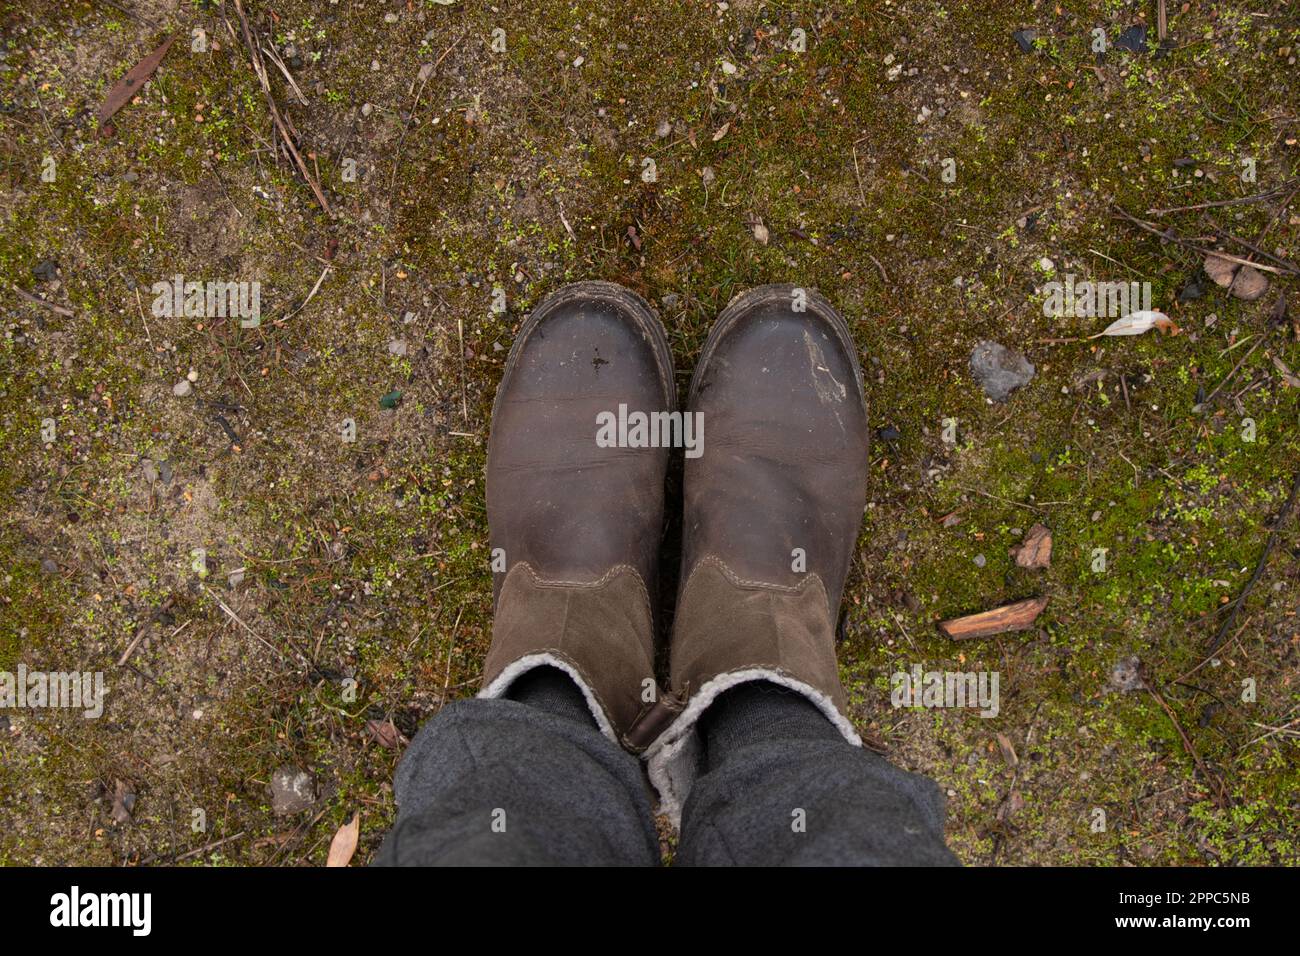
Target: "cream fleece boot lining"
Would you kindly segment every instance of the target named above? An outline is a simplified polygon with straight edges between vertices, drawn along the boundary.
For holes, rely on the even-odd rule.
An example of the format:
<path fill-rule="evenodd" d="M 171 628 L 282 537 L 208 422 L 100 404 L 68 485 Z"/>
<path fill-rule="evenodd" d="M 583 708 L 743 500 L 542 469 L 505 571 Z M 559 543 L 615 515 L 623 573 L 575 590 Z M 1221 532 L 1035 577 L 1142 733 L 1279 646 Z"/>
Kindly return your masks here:
<path fill-rule="evenodd" d="M 861 746 L 862 742 L 850 722 L 837 708 L 828 695 L 807 684 L 776 670 L 756 668 L 723 673 L 705 683 L 670 727 L 645 753 L 649 776 L 660 797 L 660 809 L 680 830 L 682 810 L 699 769 L 700 737 L 696 724 L 706 708 L 724 691 L 747 682 L 763 680 L 778 684 L 801 694 L 816 706 L 834 725 L 851 745 Z"/>
<path fill-rule="evenodd" d="M 618 745 L 619 739 L 594 693 L 573 665 L 555 655 L 543 652 L 526 655 L 512 662 L 486 687 L 481 690 L 477 696 L 481 698 L 496 699 L 504 696 L 514 681 L 532 669 L 543 666 L 552 666 L 565 672 L 580 688 L 590 711 L 603 735 Z"/>

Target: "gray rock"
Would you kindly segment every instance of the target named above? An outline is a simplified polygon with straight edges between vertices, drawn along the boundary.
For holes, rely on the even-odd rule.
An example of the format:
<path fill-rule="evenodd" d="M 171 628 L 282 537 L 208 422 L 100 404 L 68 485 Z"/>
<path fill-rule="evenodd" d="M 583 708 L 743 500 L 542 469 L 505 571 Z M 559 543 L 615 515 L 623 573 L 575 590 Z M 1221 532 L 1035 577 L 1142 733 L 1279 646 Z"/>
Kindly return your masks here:
<path fill-rule="evenodd" d="M 306 771 L 290 766 L 283 766 L 274 770 L 270 785 L 273 811 L 278 815 L 283 816 L 298 813 L 313 806 L 317 798 L 314 780 Z"/>
<path fill-rule="evenodd" d="M 1121 693 L 1125 693 L 1141 689 L 1144 685 L 1140 671 L 1140 660 L 1135 656 L 1120 658 L 1113 666 L 1110 678 L 1110 685 L 1113 690 Z"/>
<path fill-rule="evenodd" d="M 1035 373 L 1035 367 L 1020 353 L 1009 349 L 995 342 L 985 340 L 978 342 L 971 354 L 969 362 L 970 371 L 989 398 L 995 401 L 1005 401 L 1011 392 L 1031 381 Z"/>
<path fill-rule="evenodd" d="M 1012 36 L 1023 53 L 1032 53 L 1035 48 L 1035 42 L 1037 38 L 1037 32 L 1032 29 L 1022 29 L 1013 32 Z"/>
<path fill-rule="evenodd" d="M 182 379 L 173 386 L 173 394 L 177 397 L 183 397 L 189 395 L 192 390 L 192 384 L 186 379 Z"/>
<path fill-rule="evenodd" d="M 49 558 L 44 558 L 41 562 L 41 569 L 44 573 L 51 574 L 57 574 L 59 571 L 59 566 L 55 561 Z"/>

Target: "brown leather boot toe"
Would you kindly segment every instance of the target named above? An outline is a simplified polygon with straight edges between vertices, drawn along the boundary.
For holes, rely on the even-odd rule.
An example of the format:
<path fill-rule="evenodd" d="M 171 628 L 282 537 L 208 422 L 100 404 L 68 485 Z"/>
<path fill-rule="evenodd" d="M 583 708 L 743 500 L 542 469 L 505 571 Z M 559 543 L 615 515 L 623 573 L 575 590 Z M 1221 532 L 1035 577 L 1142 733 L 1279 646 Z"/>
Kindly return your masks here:
<path fill-rule="evenodd" d="M 852 744 L 861 744 L 847 717 L 834 649 L 838 608 L 865 505 L 868 458 L 868 430 L 864 391 L 855 348 L 845 322 L 819 293 L 776 284 L 742 293 L 719 317 L 700 356 L 691 385 L 688 412 L 702 414 L 706 437 L 702 456 L 685 462 L 682 571 L 671 648 L 671 682 L 675 698 L 686 702 L 683 712 L 647 752 L 650 772 L 666 812 L 676 821 L 698 767 L 697 719 L 721 692 L 747 681 L 766 680 L 797 690 L 818 706 Z"/>
<path fill-rule="evenodd" d="M 549 665 L 565 671 L 579 684 L 601 730 L 617 742 L 658 694 L 654 679 L 654 600 L 658 553 L 663 530 L 664 488 L 669 449 L 631 440 L 632 448 L 600 439 L 601 424 L 611 416 L 673 412 L 675 389 L 669 346 L 662 326 L 641 297 L 610 282 L 584 282 L 565 287 L 542 302 L 524 323 L 511 350 L 494 405 L 488 450 L 487 501 L 493 568 L 495 619 L 481 697 L 501 697 L 518 677 L 535 667 Z"/>

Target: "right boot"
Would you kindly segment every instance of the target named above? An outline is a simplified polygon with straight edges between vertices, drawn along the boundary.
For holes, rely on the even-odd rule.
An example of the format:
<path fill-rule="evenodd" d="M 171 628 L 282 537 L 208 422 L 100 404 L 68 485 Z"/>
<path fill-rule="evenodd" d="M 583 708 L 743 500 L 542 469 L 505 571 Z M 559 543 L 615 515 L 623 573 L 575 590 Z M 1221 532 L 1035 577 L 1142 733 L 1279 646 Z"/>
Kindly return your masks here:
<path fill-rule="evenodd" d="M 655 597 L 658 554 L 664 526 L 664 491 L 669 448 L 600 446 L 597 440 L 599 416 L 618 415 L 620 408 L 648 414 L 675 410 L 675 384 L 669 345 L 661 324 L 641 297 L 614 283 L 589 281 L 568 285 L 545 299 L 525 321 L 512 347 L 494 403 L 488 449 L 486 489 L 494 595 L 493 640 L 486 660 L 481 697 L 503 697 L 516 679 L 536 667 L 552 666 L 566 673 L 579 686 L 597 725 L 607 737 L 627 747 L 626 732 L 660 695 L 654 676 Z"/>
<path fill-rule="evenodd" d="M 686 408 L 707 426 L 702 455 L 685 461 L 681 580 L 671 643 L 671 703 L 682 711 L 647 751 L 650 778 L 659 792 L 663 811 L 676 823 L 700 765 L 699 718 L 721 693 L 745 682 L 764 681 L 790 688 L 815 704 L 851 745 L 862 743 L 851 723 L 834 653 L 839 605 L 864 510 L 868 465 L 868 425 L 862 377 L 849 327 L 828 302 L 813 290 L 772 284 L 739 295 L 717 319 L 697 363 Z"/>

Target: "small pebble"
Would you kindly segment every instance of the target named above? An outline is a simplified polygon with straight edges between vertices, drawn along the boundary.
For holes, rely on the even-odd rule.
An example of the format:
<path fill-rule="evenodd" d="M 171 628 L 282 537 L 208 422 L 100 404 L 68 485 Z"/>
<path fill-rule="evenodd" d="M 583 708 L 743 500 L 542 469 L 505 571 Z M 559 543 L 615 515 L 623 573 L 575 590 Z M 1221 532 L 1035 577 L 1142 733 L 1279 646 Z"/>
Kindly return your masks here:
<path fill-rule="evenodd" d="M 183 379 L 175 384 L 173 388 L 173 394 L 177 397 L 183 397 L 188 395 L 192 390 L 192 385 L 187 379 Z"/>

